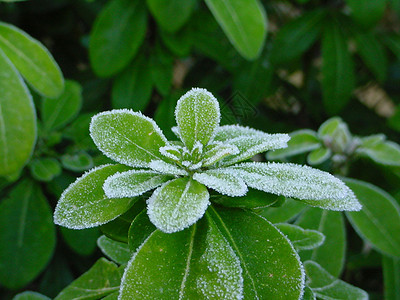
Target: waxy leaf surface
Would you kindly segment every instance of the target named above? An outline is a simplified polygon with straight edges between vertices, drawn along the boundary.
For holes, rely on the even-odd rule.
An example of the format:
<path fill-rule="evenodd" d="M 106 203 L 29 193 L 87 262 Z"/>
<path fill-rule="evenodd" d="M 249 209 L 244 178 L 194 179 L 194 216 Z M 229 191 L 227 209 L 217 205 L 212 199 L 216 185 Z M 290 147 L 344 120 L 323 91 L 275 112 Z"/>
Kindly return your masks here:
<path fill-rule="evenodd" d="M 301 215 L 295 224 L 306 229 L 319 231 L 325 236 L 325 240 L 323 244 L 317 248 L 309 251 L 302 251 L 300 255 L 303 261 L 310 259 L 318 263 L 323 267 L 331 274 L 337 277 L 339 277 L 344 266 L 346 247 L 346 236 L 345 225 L 343 215 L 339 212 L 324 210 L 317 208 L 307 208 Z M 331 250 L 335 248 L 335 252 Z"/>
<path fill-rule="evenodd" d="M 42 44 L 18 28 L 6 23 L 0 22 L 0 48 L 12 62 L 24 78 L 41 94 L 47 97 L 56 97 L 63 91 L 64 85 L 64 81 L 63 76 L 58 66 L 49 52 Z"/>
<path fill-rule="evenodd" d="M 101 258 L 86 272 L 64 289 L 54 300 L 88 299 L 100 299 L 118 290 L 120 285 L 121 273 L 118 268 L 117 265 L 103 258 Z"/>
<path fill-rule="evenodd" d="M 181 232 L 170 234 L 165 234 L 158 230 L 154 231 L 137 250 L 127 267 L 121 283 L 120 299 L 142 298 L 147 299 L 240 299 L 243 286 L 240 263 L 232 248 L 211 219 L 207 216 L 207 221 L 203 220 L 195 225 Z"/>
<path fill-rule="evenodd" d="M 363 206 L 362 211 L 346 214 L 355 229 L 361 237 L 373 245 L 380 252 L 394 256 L 400 257 L 400 207 L 394 198 L 390 195 L 374 185 L 358 180 L 345 178 L 344 181 L 354 192 Z"/>
<path fill-rule="evenodd" d="M 137 52 L 145 37 L 147 22 L 147 15 L 144 1 L 114 0 L 108 3 L 95 21 L 90 38 L 89 51 L 90 61 L 95 72 L 100 76 L 107 77 L 119 72 L 127 65 Z"/>
<path fill-rule="evenodd" d="M 113 240 L 103 235 L 97 240 L 97 245 L 106 256 L 115 262 L 119 264 L 124 264 L 128 262 L 130 260 L 131 256 L 131 252 L 128 246 L 128 244 L 116 241 Z"/>
<path fill-rule="evenodd" d="M 265 219 L 253 213 L 244 211 L 239 209 L 228 209 L 218 208 L 218 211 L 212 207 L 209 209 L 210 215 L 229 243 L 239 259 L 242 270 L 243 278 L 243 299 L 299 299 L 303 293 L 304 283 L 304 272 L 297 253 L 287 238 L 275 227 Z"/>
<path fill-rule="evenodd" d="M 328 299 L 337 300 L 341 299 L 346 300 L 357 300 L 368 299 L 368 294 L 364 291 L 345 282 L 336 278 L 330 274 L 319 265 L 315 262 L 311 261 L 306 261 L 304 265 L 307 277 L 307 283 L 317 297 L 321 299 Z"/>
<path fill-rule="evenodd" d="M 323 244 L 325 237 L 323 234 L 318 231 L 314 230 L 306 230 L 298 226 L 290 224 L 283 223 L 279 224 L 274 224 L 282 233 L 286 235 L 293 245 L 296 250 L 307 250 L 311 249 L 316 248 Z"/>
<path fill-rule="evenodd" d="M 245 0 L 247 1 L 237 0 L 226 1 L 220 0 L 206 0 L 205 2 L 229 39 L 232 44 L 243 57 L 249 60 L 257 58 L 262 50 L 266 36 L 267 30 L 267 19 L 265 10 L 259 1 L 255 0 Z"/>
<path fill-rule="evenodd" d="M 55 231 L 51 216 L 51 210 L 39 186 L 35 185 L 32 181 L 24 180 L 14 187 L 11 191 L 8 198 L 2 200 L 0 204 L 0 255 L 1 259 L 0 270 L 0 283 L 5 287 L 12 289 L 17 289 L 24 286 L 35 278 L 45 267 L 49 261 L 53 253 L 56 238 Z"/>
<path fill-rule="evenodd" d="M 26 164 L 32 153 L 36 140 L 36 114 L 32 98 L 25 84 L 15 68 L 0 48 L 0 90 L 2 91 L 0 97 L 0 176 L 9 175 L 17 172 Z"/>
<path fill-rule="evenodd" d="M 41 113 L 41 117 L 43 124 L 45 130 L 53 130 L 61 128 L 67 124 L 76 117 L 81 107 L 82 101 L 81 91 L 81 87 L 78 83 L 73 81 L 67 80 L 65 83 L 65 87 L 63 92 L 56 98 L 45 98 L 42 100 Z"/>

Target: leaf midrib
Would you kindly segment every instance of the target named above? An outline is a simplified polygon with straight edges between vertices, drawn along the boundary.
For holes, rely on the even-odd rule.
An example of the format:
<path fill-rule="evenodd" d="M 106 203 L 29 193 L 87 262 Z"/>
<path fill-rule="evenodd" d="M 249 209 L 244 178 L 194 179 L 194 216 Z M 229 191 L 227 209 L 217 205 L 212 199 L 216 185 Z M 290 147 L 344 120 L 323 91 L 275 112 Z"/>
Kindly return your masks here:
<path fill-rule="evenodd" d="M 6 137 L 6 128 L 3 115 L 1 102 L 0 104 L 0 128 L 1 134 L 0 139 L 2 146 L 3 144 L 2 149 L 4 149 L 4 152 L 1 158 L 2 164 L 5 169 L 9 168 L 8 167 L 8 156 L 9 156 Z"/>
<path fill-rule="evenodd" d="M 240 262 L 249 278 L 255 295 L 255 299 L 259 299 L 256 287 L 253 279 L 250 273 L 247 265 L 240 250 L 231 234 L 230 234 L 229 230 L 224 222 L 212 205 L 211 204 L 210 208 L 213 212 L 213 213 L 218 219 L 225 232 L 225 233 L 229 239 L 231 244 L 235 250 L 236 253 L 239 257 Z"/>

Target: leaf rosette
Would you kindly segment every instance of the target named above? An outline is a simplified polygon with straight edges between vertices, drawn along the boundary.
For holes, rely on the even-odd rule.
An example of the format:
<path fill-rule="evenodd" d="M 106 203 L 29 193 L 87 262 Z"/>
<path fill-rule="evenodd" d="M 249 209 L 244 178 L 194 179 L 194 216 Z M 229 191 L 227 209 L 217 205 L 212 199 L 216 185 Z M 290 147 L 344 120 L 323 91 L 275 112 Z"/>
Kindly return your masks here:
<path fill-rule="evenodd" d="M 178 137 L 178 141 L 168 141 L 155 122 L 141 113 L 125 109 L 109 111 L 94 115 L 90 127 L 90 134 L 95 144 L 105 155 L 118 163 L 114 165 L 104 165 L 91 170 L 73 183 L 64 191 L 57 205 L 54 218 L 56 223 L 69 228 L 80 229 L 102 225 L 112 221 L 146 198 L 147 208 L 136 214 L 129 230 L 129 243 L 131 247 L 131 232 L 142 243 L 132 242 L 134 254 L 129 262 L 121 282 L 120 299 L 127 299 L 133 295 L 157 299 L 209 298 L 217 297 L 225 299 L 260 298 L 286 295 L 290 299 L 300 298 L 304 288 L 304 272 L 295 248 L 277 228 L 262 217 L 239 208 L 224 208 L 223 204 L 229 202 L 229 207 L 245 207 L 253 208 L 272 205 L 271 195 L 290 197 L 313 206 L 334 210 L 360 210 L 361 206 L 352 191 L 339 179 L 330 174 L 310 167 L 290 164 L 249 161 L 254 155 L 271 150 L 285 148 L 290 138 L 287 134 L 269 134 L 253 129 L 236 125 L 220 126 L 220 112 L 218 100 L 205 89 L 194 88 L 179 99 L 175 110 L 176 126 L 172 129 Z M 217 193 L 231 201 L 215 201 L 220 205 L 210 205 L 213 199 L 219 199 Z M 270 287 L 292 285 L 291 290 L 275 289 Z M 160 276 L 156 270 L 160 265 L 165 276 Z M 218 254 L 217 249 L 224 249 L 223 254 Z M 146 261 L 155 261 L 152 266 Z M 195 276 L 196 271 L 203 275 Z M 259 264 L 260 259 L 266 263 Z"/>

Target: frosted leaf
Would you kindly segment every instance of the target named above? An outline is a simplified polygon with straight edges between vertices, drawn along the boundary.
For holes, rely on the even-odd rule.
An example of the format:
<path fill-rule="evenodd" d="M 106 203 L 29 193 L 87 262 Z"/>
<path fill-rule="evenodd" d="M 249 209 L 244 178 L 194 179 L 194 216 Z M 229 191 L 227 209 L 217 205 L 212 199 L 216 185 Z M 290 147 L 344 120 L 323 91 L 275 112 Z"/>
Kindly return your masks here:
<path fill-rule="evenodd" d="M 179 161 L 181 157 L 182 147 L 177 146 L 173 145 L 170 145 L 162 147 L 159 150 L 162 155 L 174 161 Z"/>
<path fill-rule="evenodd" d="M 121 265 L 127 263 L 130 259 L 132 253 L 131 252 L 127 244 L 125 243 L 119 242 L 112 239 L 104 235 L 101 235 L 97 240 L 97 245 L 103 253 L 106 256 L 115 262 Z"/>
<path fill-rule="evenodd" d="M 250 187 L 274 194 L 306 200 L 308 204 L 314 203 L 318 206 L 334 210 L 360 210 L 361 206 L 358 202 L 349 188 L 339 179 L 328 173 L 310 167 L 291 164 L 269 163 L 257 163 L 245 163 L 229 168 L 236 171 L 238 176 L 242 177 L 246 184 Z"/>
<path fill-rule="evenodd" d="M 160 153 L 159 148 L 167 145 L 167 140 L 158 126 L 152 119 L 145 116 L 139 112 L 135 112 L 125 109 L 121 110 L 115 110 L 99 113 L 93 117 L 90 126 L 90 134 L 97 147 L 108 157 L 116 161 L 129 166 L 138 167 L 147 167 L 151 160 L 164 158 Z"/>
<path fill-rule="evenodd" d="M 227 142 L 233 139 L 243 137 L 263 137 L 267 138 L 273 135 L 281 135 L 285 140 L 279 148 L 287 147 L 287 141 L 291 138 L 286 134 L 268 134 L 262 131 L 251 128 L 238 125 L 223 125 L 225 126 L 220 126 L 217 130 L 214 140 L 215 141 Z"/>
<path fill-rule="evenodd" d="M 177 136 L 180 140 L 181 138 L 178 126 L 174 126 L 170 128 L 172 129 L 171 130 L 176 136 L 176 138 Z"/>
<path fill-rule="evenodd" d="M 148 200 L 147 205 L 149 218 L 154 225 L 163 232 L 170 233 L 180 231 L 188 227 L 193 224 L 202 217 L 209 204 L 209 194 L 205 186 L 187 177 L 179 178 L 166 183 L 159 187 Z"/>
<path fill-rule="evenodd" d="M 149 167 L 153 170 L 164 174 L 168 174 L 175 175 L 180 176 L 178 175 L 185 176 L 189 174 L 183 169 L 173 164 L 168 163 L 160 160 L 154 160 L 150 162 Z"/>
<path fill-rule="evenodd" d="M 202 161 L 202 165 L 205 166 L 209 166 L 214 164 L 224 158 L 230 155 L 234 155 L 239 153 L 239 149 L 236 146 L 228 144 L 224 144 L 220 142 L 216 142 L 208 146 L 204 154 Z"/>
<path fill-rule="evenodd" d="M 321 164 L 331 157 L 332 153 L 332 152 L 329 148 L 321 147 L 310 152 L 307 157 L 307 163 L 310 165 L 317 165 Z"/>
<path fill-rule="evenodd" d="M 330 274 L 325 270 L 317 263 L 313 261 L 305 261 L 304 266 L 307 277 L 307 284 L 312 290 L 318 299 L 332 299 L 355 300 L 366 300 L 369 298 L 366 292 L 341 280 L 336 278 Z"/>
<path fill-rule="evenodd" d="M 194 174 L 193 179 L 222 194 L 227 195 L 233 197 L 239 197 L 245 195 L 248 189 L 246 185 L 242 179 L 231 172 L 217 169 L 213 169 L 203 172 Z"/>
<path fill-rule="evenodd" d="M 193 275 L 197 287 L 200 291 L 202 295 L 202 299 L 243 299 L 243 283 L 242 270 L 239 259 L 228 242 L 210 217 L 208 217 L 208 228 L 205 240 L 206 247 L 203 253 L 197 262 L 193 264 L 192 268 L 196 267 L 196 274 Z M 191 297 L 187 297 L 183 294 L 183 298 L 191 299 Z M 189 280 L 191 274 L 189 272 Z"/>
<path fill-rule="evenodd" d="M 180 137 L 188 149 L 192 149 L 196 141 L 198 141 L 205 145 L 212 139 L 219 125 L 220 119 L 220 113 L 219 104 L 216 98 L 210 93 L 207 90 L 199 88 L 193 88 L 179 99 L 176 106 L 175 113 L 176 120 Z"/>
<path fill-rule="evenodd" d="M 257 154 L 270 150 L 276 149 L 283 148 L 287 146 L 287 141 L 289 140 L 289 136 L 286 134 L 264 134 L 258 136 L 240 137 L 229 140 L 228 143 L 236 146 L 239 150 L 239 154 L 234 156 L 229 157 L 225 159 L 220 163 L 223 165 L 231 165 L 236 163 L 247 159 L 252 157 Z"/>
<path fill-rule="evenodd" d="M 130 168 L 122 165 L 103 165 L 89 171 L 79 178 L 66 189 L 62 194 L 57 204 L 54 215 L 54 223 L 72 229 L 83 229 L 98 226 L 106 223 L 116 218 L 128 210 L 133 203 L 136 202 L 137 198 L 108 198 L 105 194 L 102 187 L 105 180 L 110 176 L 118 172 L 126 171 Z"/>
<path fill-rule="evenodd" d="M 107 178 L 103 185 L 103 189 L 107 197 L 112 198 L 134 197 L 142 194 L 159 186 L 163 183 L 171 179 L 171 176 L 165 175 L 150 171 L 140 170 L 129 170 L 129 171 L 120 173 L 119 172 Z"/>
<path fill-rule="evenodd" d="M 297 251 L 302 250 L 306 250 L 313 249 L 322 245 L 325 239 L 324 235 L 318 231 L 309 229 L 304 229 L 301 227 L 292 224 L 283 223 L 279 224 L 274 224 L 282 233 L 286 235 L 291 242 L 294 247 Z"/>

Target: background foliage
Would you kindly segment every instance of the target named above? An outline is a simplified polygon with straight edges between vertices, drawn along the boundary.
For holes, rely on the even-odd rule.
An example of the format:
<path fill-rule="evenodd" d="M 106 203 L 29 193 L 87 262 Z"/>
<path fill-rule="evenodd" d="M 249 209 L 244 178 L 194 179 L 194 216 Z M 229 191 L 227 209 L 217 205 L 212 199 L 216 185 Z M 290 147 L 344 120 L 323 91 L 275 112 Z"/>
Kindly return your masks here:
<path fill-rule="evenodd" d="M 254 0 L 204 1 L 112 0 L 108 1 L 60 0 L 33 0 L 21 2 L 0 1 L 0 82 L 1 132 L 11 128 L 0 140 L 0 259 L 13 256 L 13 260 L 0 261 L 0 279 L 2 298 L 8 299 L 20 291 L 33 290 L 52 297 L 89 268 L 102 255 L 96 244 L 100 231 L 96 228 L 77 231 L 54 227 L 52 220 L 52 211 L 63 189 L 86 169 L 108 162 L 95 148 L 88 134 L 90 117 L 97 112 L 113 108 L 132 108 L 154 117 L 168 138 L 173 134 L 166 129 L 174 125 L 173 111 L 178 97 L 193 86 L 208 88 L 221 102 L 223 124 L 237 123 L 270 132 L 290 132 L 304 127 L 317 132 L 321 124 L 330 117 L 339 115 L 354 136 L 344 134 L 344 139 L 382 133 L 391 141 L 400 141 L 400 38 L 399 32 L 400 3 L 396 0 L 326 0 L 258 1 Z M 261 213 L 272 222 L 286 222 L 302 212 L 295 222 L 305 229 L 323 229 L 327 242 L 317 250 L 311 250 L 302 257 L 332 264 L 322 266 L 332 274 L 367 291 L 373 299 L 398 299 L 400 284 L 394 275 L 400 271 L 399 253 L 390 253 L 390 244 L 399 245 L 400 241 L 374 242 L 382 237 L 371 230 L 359 236 L 354 229 L 363 227 L 363 216 L 348 215 L 348 219 L 337 213 L 299 207 L 284 208 L 291 216 L 283 216 L 283 210 L 267 209 Z M 295 155 L 279 159 L 299 163 L 314 162 L 319 168 L 368 182 L 386 191 L 359 187 L 361 193 L 375 193 L 388 200 L 395 209 L 400 201 L 400 162 L 398 146 L 375 146 L 383 143 L 369 144 L 374 149 L 354 157 L 346 157 L 346 168 L 335 163 L 334 155 L 344 152 L 307 154 L 319 147 L 310 148 Z M 327 146 L 326 139 L 311 134 L 311 143 Z M 98 261 L 97 268 L 112 268 L 118 277 L 118 269 L 106 262 Z M 5 161 L 6 152 L 15 156 L 12 164 Z M 400 236 L 394 223 L 390 234 Z M 333 247 L 341 250 L 330 256 Z M 381 158 L 392 158 L 389 164 Z M 397 223 L 398 213 L 392 219 Z"/>

